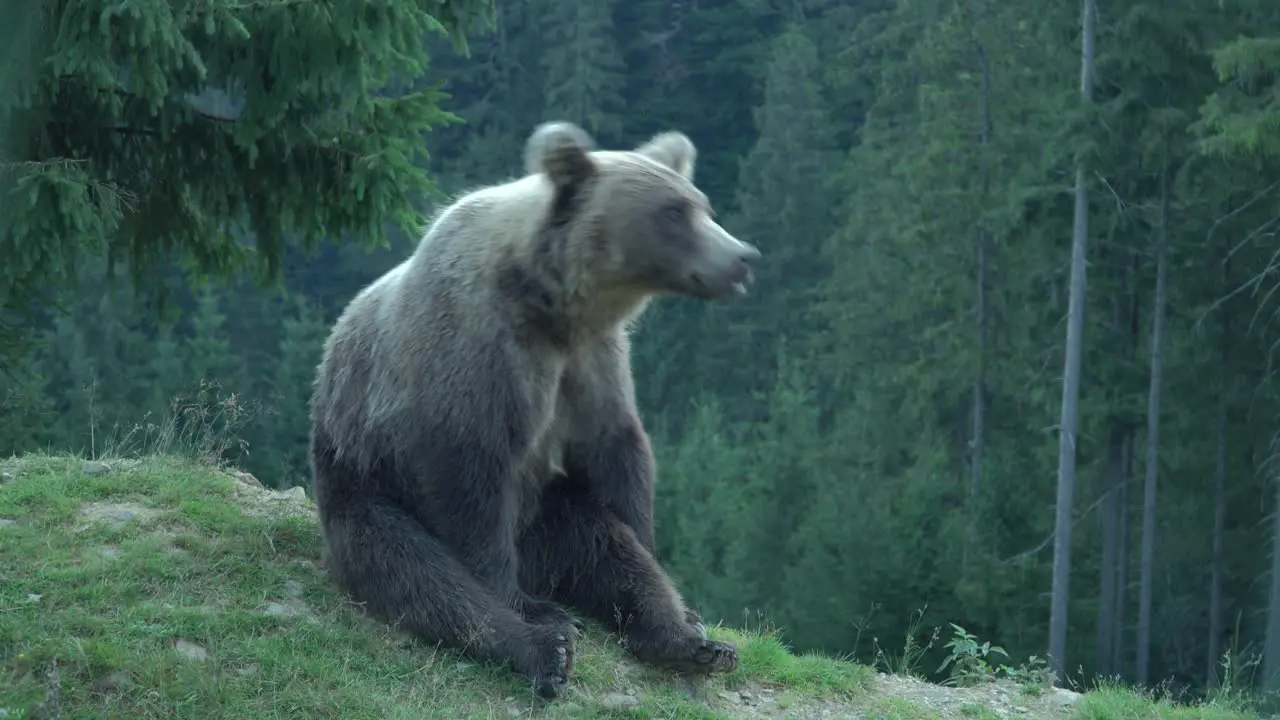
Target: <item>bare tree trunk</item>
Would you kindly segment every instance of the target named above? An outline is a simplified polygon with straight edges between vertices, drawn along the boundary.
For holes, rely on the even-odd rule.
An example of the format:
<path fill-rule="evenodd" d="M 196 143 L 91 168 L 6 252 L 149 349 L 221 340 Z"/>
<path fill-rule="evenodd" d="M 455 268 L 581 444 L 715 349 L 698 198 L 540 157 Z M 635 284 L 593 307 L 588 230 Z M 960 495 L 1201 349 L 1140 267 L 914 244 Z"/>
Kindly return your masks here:
<path fill-rule="evenodd" d="M 1120 586 L 1121 566 L 1127 560 L 1120 548 L 1120 530 L 1124 515 L 1123 492 L 1127 480 L 1126 453 L 1131 424 L 1126 412 L 1118 412 L 1111 420 L 1104 469 L 1104 489 L 1101 501 L 1101 550 L 1099 593 L 1095 648 L 1096 656 L 1096 673 L 1106 678 L 1114 674 L 1116 655 L 1114 647 L 1118 631 L 1117 608 L 1123 603 L 1124 591 Z M 1115 347 L 1123 363 L 1133 359 L 1129 326 L 1132 302 L 1129 288 L 1132 260 L 1112 242 L 1109 250 L 1114 256 L 1109 265 L 1115 268 L 1116 286 L 1114 291 L 1111 322 Z M 1108 241 L 1114 238 L 1114 227 Z"/>
<path fill-rule="evenodd" d="M 1134 459 L 1135 425 L 1125 422 L 1122 449 L 1123 467 L 1117 500 L 1117 550 L 1115 604 L 1115 613 L 1112 636 L 1112 655 L 1110 667 L 1113 674 L 1123 679 L 1128 677 L 1127 618 L 1130 587 L 1129 572 L 1131 563 L 1130 552 L 1132 502 L 1130 490 L 1132 484 Z M 1142 305 L 1133 285 L 1141 264 L 1137 253 L 1131 253 L 1124 276 L 1125 306 L 1123 310 L 1127 327 L 1125 331 L 1125 359 L 1130 362 L 1135 358 L 1140 341 L 1140 313 Z"/>
<path fill-rule="evenodd" d="M 1157 275 L 1152 324 L 1150 384 L 1148 400 L 1147 449 L 1143 502 L 1143 524 L 1141 545 L 1139 607 L 1137 639 L 1136 681 L 1142 685 L 1148 684 L 1149 676 L 1151 610 L 1154 563 L 1159 446 L 1160 411 L 1163 365 L 1163 348 L 1166 295 L 1168 202 L 1167 167 L 1161 173 L 1161 194 L 1156 249 Z"/>
<path fill-rule="evenodd" d="M 1112 635 L 1112 656 L 1110 665 L 1112 673 L 1122 678 L 1126 677 L 1125 637 L 1129 582 L 1129 544 L 1130 528 L 1129 524 L 1130 510 L 1129 488 L 1132 476 L 1134 432 L 1132 428 L 1127 426 L 1122 447 L 1123 461 L 1123 473 L 1122 482 L 1118 489 L 1117 554 L 1114 625 Z"/>
<path fill-rule="evenodd" d="M 976 317 L 978 344 L 978 364 L 973 391 L 973 423 L 971 445 L 971 493 L 976 502 L 982 484 L 982 465 L 985 439 L 986 395 L 985 383 L 987 344 L 987 286 L 989 233 L 984 219 L 980 219 L 977 247 L 977 300 Z M 988 153 L 991 131 L 990 90 L 990 72 L 988 56 L 984 46 L 979 44 L 977 49 L 982 75 L 982 121 L 981 134 L 983 175 L 982 180 L 982 192 L 984 201 L 989 191 L 990 173 Z"/>
<path fill-rule="evenodd" d="M 1054 556 L 1050 613 L 1049 662 L 1059 682 L 1065 681 L 1067 621 L 1068 617 L 1072 515 L 1075 480 L 1077 423 L 1082 344 L 1084 301 L 1086 289 L 1086 256 L 1088 227 L 1086 170 L 1082 161 L 1077 167 L 1073 235 L 1069 287 L 1069 303 L 1059 435 L 1060 439 L 1055 518 Z M 1081 92 L 1084 102 L 1091 102 L 1093 93 L 1095 0 L 1083 0 L 1082 17 Z"/>
<path fill-rule="evenodd" d="M 1270 691 L 1280 690 L 1280 478 L 1272 477 L 1276 492 L 1276 501 L 1272 511 L 1273 524 L 1271 558 L 1271 577 L 1264 646 L 1262 687 Z"/>
<path fill-rule="evenodd" d="M 1225 561 L 1224 554 L 1224 537 L 1226 509 L 1226 485 L 1229 455 L 1228 444 L 1228 403 L 1230 380 L 1228 361 L 1230 346 L 1230 326 L 1229 303 L 1225 303 L 1222 312 L 1218 382 L 1217 435 L 1218 453 L 1214 484 L 1214 508 L 1212 538 L 1212 561 L 1209 600 L 1209 623 L 1206 666 L 1206 685 L 1211 688 L 1218 685 L 1217 673 L 1223 628 L 1222 587 Z M 1230 266 L 1229 259 L 1224 265 L 1223 287 L 1229 286 Z"/>
<path fill-rule="evenodd" d="M 1112 674 L 1113 644 L 1117 598 L 1118 565 L 1121 561 L 1118 555 L 1118 533 L 1120 513 L 1119 499 L 1124 476 L 1124 454 L 1125 428 L 1120 420 L 1114 420 L 1110 431 L 1107 448 L 1106 481 L 1101 512 L 1102 532 L 1102 555 L 1100 565 L 1100 581 L 1097 624 L 1096 654 L 1097 673 L 1107 677 Z"/>

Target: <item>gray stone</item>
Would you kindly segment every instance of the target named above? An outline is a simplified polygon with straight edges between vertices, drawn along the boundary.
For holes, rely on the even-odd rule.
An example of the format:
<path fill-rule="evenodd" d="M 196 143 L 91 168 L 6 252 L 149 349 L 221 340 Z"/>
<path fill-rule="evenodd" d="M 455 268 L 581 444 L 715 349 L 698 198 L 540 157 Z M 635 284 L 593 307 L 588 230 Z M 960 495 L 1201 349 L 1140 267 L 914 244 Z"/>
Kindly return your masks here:
<path fill-rule="evenodd" d="M 175 640 L 174 648 L 178 655 L 184 659 L 202 662 L 206 660 L 208 654 L 206 649 L 198 645 L 182 639 Z"/>
<path fill-rule="evenodd" d="M 95 475 L 108 473 L 111 469 L 110 465 L 101 461 L 87 461 L 82 462 L 82 471 L 86 474 Z"/>
<path fill-rule="evenodd" d="M 617 710 L 628 709 L 638 707 L 641 703 L 639 699 L 635 696 L 621 693 L 610 693 L 601 700 L 601 705 L 607 709 L 612 710 Z"/>

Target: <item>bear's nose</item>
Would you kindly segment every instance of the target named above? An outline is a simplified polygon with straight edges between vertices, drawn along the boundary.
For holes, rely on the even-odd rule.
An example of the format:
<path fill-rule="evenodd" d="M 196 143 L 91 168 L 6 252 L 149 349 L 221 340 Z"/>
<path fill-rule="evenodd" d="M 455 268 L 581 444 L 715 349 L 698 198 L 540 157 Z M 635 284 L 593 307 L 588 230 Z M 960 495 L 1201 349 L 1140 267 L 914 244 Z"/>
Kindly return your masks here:
<path fill-rule="evenodd" d="M 760 259 L 762 255 L 760 251 L 752 245 L 747 243 L 742 243 L 744 247 L 740 252 L 740 261 L 749 267 L 754 266 Z"/>

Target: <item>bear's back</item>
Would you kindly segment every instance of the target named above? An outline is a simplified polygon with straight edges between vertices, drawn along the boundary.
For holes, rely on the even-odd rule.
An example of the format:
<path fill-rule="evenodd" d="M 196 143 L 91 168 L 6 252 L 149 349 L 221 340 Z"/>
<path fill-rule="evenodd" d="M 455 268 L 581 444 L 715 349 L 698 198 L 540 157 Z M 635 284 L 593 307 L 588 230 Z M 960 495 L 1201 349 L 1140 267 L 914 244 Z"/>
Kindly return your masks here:
<path fill-rule="evenodd" d="M 522 366 L 539 365 L 523 348 L 514 348 L 507 302 L 498 295 L 501 269 L 522 252 L 545 215 L 551 188 L 541 176 L 528 176 L 511 182 L 484 187 L 465 193 L 438 213 L 411 256 L 369 284 L 351 300 L 335 324 L 326 343 L 316 390 L 317 407 L 325 410 L 316 418 L 341 436 L 354 439 L 404 415 L 415 398 L 420 402 L 430 398 L 449 405 L 449 386 L 462 377 L 475 374 L 483 364 L 498 367 L 514 362 Z"/>

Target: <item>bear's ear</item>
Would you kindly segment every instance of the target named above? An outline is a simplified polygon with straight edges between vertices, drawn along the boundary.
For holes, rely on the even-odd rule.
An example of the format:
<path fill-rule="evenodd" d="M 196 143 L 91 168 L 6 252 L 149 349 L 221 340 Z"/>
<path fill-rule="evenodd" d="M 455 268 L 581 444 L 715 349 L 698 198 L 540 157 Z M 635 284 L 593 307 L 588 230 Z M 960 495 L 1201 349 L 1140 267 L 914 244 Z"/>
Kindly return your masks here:
<path fill-rule="evenodd" d="M 696 148 L 689 137 L 679 131 L 668 131 L 656 135 L 643 145 L 636 149 L 636 152 L 669 167 L 692 182 L 697 153 Z"/>
<path fill-rule="evenodd" d="M 525 170 L 528 174 L 545 173 L 556 187 L 560 188 L 576 186 L 595 174 L 596 168 L 589 154 L 594 148 L 594 141 L 583 129 L 569 122 L 548 122 L 538 125 L 527 141 L 524 154 Z"/>

